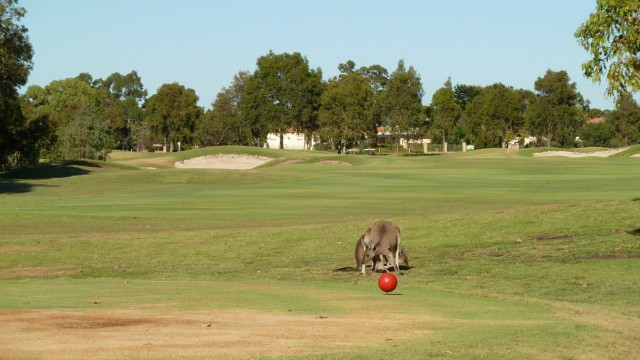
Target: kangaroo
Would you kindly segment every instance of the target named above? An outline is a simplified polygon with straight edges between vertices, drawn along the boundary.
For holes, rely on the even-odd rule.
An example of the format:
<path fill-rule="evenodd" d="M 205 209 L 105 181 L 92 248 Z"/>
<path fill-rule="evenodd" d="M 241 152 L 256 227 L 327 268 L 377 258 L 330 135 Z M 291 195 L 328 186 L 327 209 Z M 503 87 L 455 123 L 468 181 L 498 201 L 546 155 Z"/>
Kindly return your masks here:
<path fill-rule="evenodd" d="M 365 248 L 364 254 L 361 259 L 361 274 L 366 274 L 366 263 L 377 256 L 384 256 L 387 260 L 391 259 L 391 264 L 396 272 L 399 272 L 399 247 L 401 240 L 400 232 L 399 228 L 387 221 L 383 220 L 379 220 L 372 224 L 370 232 L 366 231 L 362 238 Z M 374 272 L 378 262 L 374 260 Z"/>
<path fill-rule="evenodd" d="M 357 240 L 355 248 L 355 253 L 356 269 L 360 269 L 362 266 L 363 257 L 365 253 L 365 249 L 367 248 L 367 242 L 370 238 L 371 234 L 371 228 L 368 228 L 364 234 Z M 372 269 L 374 272 L 382 268 L 386 268 L 389 264 L 389 259 L 388 259 L 382 255 L 378 255 L 373 257 L 373 262 Z M 404 265 L 408 266 L 409 263 L 405 247 L 400 250 L 399 256 L 398 263 Z"/>

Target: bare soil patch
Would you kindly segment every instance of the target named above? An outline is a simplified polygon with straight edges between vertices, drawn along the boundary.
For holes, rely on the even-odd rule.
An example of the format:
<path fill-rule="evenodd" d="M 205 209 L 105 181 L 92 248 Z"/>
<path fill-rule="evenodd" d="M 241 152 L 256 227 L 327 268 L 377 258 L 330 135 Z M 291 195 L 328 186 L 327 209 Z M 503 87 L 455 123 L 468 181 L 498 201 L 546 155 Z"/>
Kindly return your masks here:
<path fill-rule="evenodd" d="M 590 260 L 608 260 L 631 259 L 635 259 L 640 258 L 640 254 L 636 253 L 597 253 L 599 254 L 583 255 L 578 255 L 574 256 L 575 259 Z"/>
<path fill-rule="evenodd" d="M 25 253 L 36 252 L 44 250 L 44 247 L 38 246 L 6 246 L 0 248 L 0 255 L 4 254 L 21 253 Z"/>
<path fill-rule="evenodd" d="M 275 165 L 279 166 L 283 166 L 296 164 L 302 162 L 306 160 L 307 159 L 290 159 L 278 163 Z"/>
<path fill-rule="evenodd" d="M 272 158 L 257 156 L 230 154 L 219 154 L 215 155 L 208 155 L 180 161 L 174 163 L 174 167 L 179 168 L 202 169 L 223 169 L 242 170 L 251 169 L 272 160 Z"/>
<path fill-rule="evenodd" d="M 345 166 L 352 166 L 352 164 L 348 162 L 333 160 L 322 160 L 317 162 L 320 164 L 336 165 Z"/>
<path fill-rule="evenodd" d="M 182 311 L 96 310 L 81 312 L 51 311 L 0 311 L 0 347 L 3 357 L 52 359 L 89 358 L 99 359 L 157 357 L 204 357 L 208 358 L 299 355 L 370 346 L 423 334 L 431 319 L 422 319 L 414 317 L 388 315 L 383 318 L 364 317 L 360 314 L 347 316 L 282 314 L 244 310 L 216 310 L 206 311 Z"/>
<path fill-rule="evenodd" d="M 72 267 L 56 266 L 52 266 L 50 267 L 16 267 L 8 269 L 0 270 L 0 280 L 24 278 L 35 278 L 53 276 L 66 276 L 81 273 L 78 269 Z"/>
<path fill-rule="evenodd" d="M 570 239 L 576 236 L 575 234 L 559 234 L 557 235 L 540 235 L 535 237 L 535 240 L 540 241 L 552 241 Z"/>

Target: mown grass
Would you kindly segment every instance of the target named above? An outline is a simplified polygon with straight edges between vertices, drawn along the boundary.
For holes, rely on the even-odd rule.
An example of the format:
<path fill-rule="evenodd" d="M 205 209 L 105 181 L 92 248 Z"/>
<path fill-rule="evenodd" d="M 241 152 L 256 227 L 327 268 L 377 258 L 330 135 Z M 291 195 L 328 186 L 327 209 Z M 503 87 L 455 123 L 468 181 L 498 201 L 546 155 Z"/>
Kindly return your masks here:
<path fill-rule="evenodd" d="M 398 356 L 464 358 L 632 358 L 637 345 L 640 313 L 640 220 L 640 159 L 621 156 L 606 158 L 533 158 L 529 152 L 491 150 L 441 156 L 340 156 L 327 153 L 224 147 L 169 154 L 117 153 L 102 167 L 73 164 L 49 165 L 2 175 L 0 184 L 0 309 L 87 309 L 91 299 L 99 298 L 104 307 L 161 306 L 180 308 L 205 308 L 231 306 L 287 312 L 340 314 L 357 312 L 360 305 L 394 309 L 394 313 L 427 315 L 439 319 L 432 324 L 419 324 L 428 336 L 403 341 L 397 349 L 384 344 L 369 350 L 329 350 L 309 358 L 367 358 L 380 356 L 378 351 L 397 351 Z M 336 270 L 354 265 L 353 244 L 370 222 L 383 218 L 400 225 L 412 265 L 400 279 L 399 296 L 379 297 L 374 277 Z M 277 159 L 271 164 L 247 171 L 172 169 L 172 163 L 181 159 L 219 152 L 261 155 Z M 323 164 L 320 160 L 347 161 L 350 165 Z M 276 166 L 289 158 L 301 161 L 290 165 Z M 132 170 L 152 166 L 156 170 Z"/>

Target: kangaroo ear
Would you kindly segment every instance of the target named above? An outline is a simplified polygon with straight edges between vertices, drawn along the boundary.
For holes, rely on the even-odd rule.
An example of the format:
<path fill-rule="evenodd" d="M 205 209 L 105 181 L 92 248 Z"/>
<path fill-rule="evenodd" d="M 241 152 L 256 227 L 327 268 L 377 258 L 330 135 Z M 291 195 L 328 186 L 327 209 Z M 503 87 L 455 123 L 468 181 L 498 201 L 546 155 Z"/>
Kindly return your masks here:
<path fill-rule="evenodd" d="M 366 247 L 370 249 L 374 249 L 372 242 L 368 242 L 367 244 L 366 242 Z"/>
<path fill-rule="evenodd" d="M 400 254 L 406 254 L 406 248 L 402 248 L 400 252 Z"/>

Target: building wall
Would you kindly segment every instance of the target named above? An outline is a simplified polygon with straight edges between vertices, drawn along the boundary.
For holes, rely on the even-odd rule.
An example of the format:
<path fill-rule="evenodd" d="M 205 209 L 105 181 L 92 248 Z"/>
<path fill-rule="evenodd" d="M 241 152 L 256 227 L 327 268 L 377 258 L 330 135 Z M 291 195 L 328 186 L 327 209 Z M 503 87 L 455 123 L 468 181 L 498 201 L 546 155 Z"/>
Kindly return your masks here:
<path fill-rule="evenodd" d="M 284 149 L 298 149 L 302 150 L 305 149 L 305 139 L 304 134 L 296 133 L 285 133 L 284 136 L 283 143 Z M 280 139 L 279 134 L 273 133 L 269 133 L 267 137 L 267 144 L 268 148 L 279 149 Z"/>

